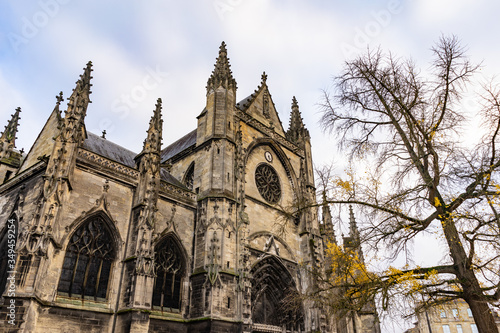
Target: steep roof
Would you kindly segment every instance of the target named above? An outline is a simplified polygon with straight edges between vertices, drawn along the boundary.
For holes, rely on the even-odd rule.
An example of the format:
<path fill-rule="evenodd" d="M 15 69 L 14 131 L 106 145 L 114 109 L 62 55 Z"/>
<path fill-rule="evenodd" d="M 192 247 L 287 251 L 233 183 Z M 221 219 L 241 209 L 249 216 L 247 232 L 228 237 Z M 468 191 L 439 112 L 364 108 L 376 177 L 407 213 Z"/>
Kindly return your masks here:
<path fill-rule="evenodd" d="M 133 168 L 136 168 L 134 158 L 137 154 L 121 146 L 99 136 L 90 132 L 87 132 L 88 136 L 83 143 L 83 148 L 120 163 Z M 165 169 L 161 167 L 160 174 L 161 179 L 169 183 L 185 189 L 187 189 L 185 185 L 180 182 Z"/>
<path fill-rule="evenodd" d="M 188 188 L 173 176 L 164 168 L 160 168 L 160 176 L 161 180 L 163 180 L 171 184 L 175 185 L 184 189 L 189 190 Z"/>
<path fill-rule="evenodd" d="M 163 163 L 172 157 L 192 146 L 196 144 L 197 130 L 195 129 L 186 135 L 170 145 L 163 149 L 161 153 L 161 163 Z"/>
<path fill-rule="evenodd" d="M 82 147 L 103 156 L 133 168 L 135 168 L 135 163 L 134 158 L 137 154 L 121 146 L 90 132 L 87 132 L 88 136 L 85 140 Z"/>

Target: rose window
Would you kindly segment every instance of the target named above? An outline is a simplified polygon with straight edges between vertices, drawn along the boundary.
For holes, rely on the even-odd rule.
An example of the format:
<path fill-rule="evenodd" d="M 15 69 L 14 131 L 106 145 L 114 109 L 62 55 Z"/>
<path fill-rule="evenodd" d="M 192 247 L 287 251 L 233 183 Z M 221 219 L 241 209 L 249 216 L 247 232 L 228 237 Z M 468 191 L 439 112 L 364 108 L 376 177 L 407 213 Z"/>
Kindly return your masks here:
<path fill-rule="evenodd" d="M 269 202 L 274 204 L 278 202 L 280 198 L 281 194 L 281 188 L 279 178 L 275 170 L 270 166 L 266 164 L 262 164 L 257 167 L 255 174 L 255 179 L 258 190 L 262 197 Z"/>

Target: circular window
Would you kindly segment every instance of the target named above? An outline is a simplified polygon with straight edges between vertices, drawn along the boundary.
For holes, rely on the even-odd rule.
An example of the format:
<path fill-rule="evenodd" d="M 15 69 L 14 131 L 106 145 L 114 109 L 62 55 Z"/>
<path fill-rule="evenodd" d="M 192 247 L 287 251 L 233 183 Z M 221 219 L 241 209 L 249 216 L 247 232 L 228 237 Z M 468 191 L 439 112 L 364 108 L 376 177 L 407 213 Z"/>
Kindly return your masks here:
<path fill-rule="evenodd" d="M 274 204 L 278 202 L 280 198 L 281 194 L 281 188 L 279 178 L 275 170 L 270 166 L 266 164 L 262 164 L 257 167 L 255 174 L 255 179 L 258 190 L 262 197 L 269 202 Z"/>

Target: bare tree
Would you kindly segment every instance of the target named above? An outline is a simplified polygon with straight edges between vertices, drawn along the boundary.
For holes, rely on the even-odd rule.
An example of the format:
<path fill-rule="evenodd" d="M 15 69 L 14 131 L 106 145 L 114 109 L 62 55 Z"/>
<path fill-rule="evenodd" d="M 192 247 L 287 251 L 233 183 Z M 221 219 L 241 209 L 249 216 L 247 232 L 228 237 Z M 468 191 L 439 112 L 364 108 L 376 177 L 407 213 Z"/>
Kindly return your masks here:
<path fill-rule="evenodd" d="M 408 249 L 407 245 L 417 234 L 438 229 L 443 236 L 449 252 L 442 257 L 445 264 L 431 267 L 416 267 L 408 266 L 403 269 L 389 269 L 382 274 L 361 276 L 367 280 L 351 286 L 348 294 L 360 296 L 362 292 L 380 293 L 384 307 L 388 307 L 394 294 L 418 298 L 421 305 L 432 305 L 458 298 L 464 299 L 469 305 L 480 332 L 498 332 L 489 305 L 497 301 L 500 295 L 499 273 L 500 263 L 500 214 L 498 205 L 500 192 L 500 151 L 498 151 L 500 130 L 500 90 L 494 86 L 485 87 L 485 93 L 479 97 L 484 137 L 474 146 L 463 137 L 472 116 L 461 109 L 461 101 L 466 90 L 471 88 L 471 77 L 480 67 L 471 63 L 456 37 L 442 37 L 433 49 L 434 59 L 430 75 L 423 76 L 412 61 L 405 61 L 377 50 L 346 63 L 341 75 L 335 78 L 334 92 L 324 94 L 322 125 L 325 129 L 340 134 L 340 146 L 348 150 L 352 161 L 369 157 L 375 161 L 375 169 L 366 178 L 337 181 L 337 192 L 326 200 L 331 204 L 354 204 L 369 216 L 371 223 L 364 231 L 364 239 L 374 251 L 389 250 L 395 256 Z"/>

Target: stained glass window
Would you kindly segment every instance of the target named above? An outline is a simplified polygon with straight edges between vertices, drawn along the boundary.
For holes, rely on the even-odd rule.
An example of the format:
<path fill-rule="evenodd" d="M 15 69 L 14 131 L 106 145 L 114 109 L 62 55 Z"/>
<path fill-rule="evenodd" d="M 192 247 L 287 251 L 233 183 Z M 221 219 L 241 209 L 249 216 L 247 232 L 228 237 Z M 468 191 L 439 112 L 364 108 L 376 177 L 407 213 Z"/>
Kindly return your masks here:
<path fill-rule="evenodd" d="M 168 237 L 159 243 L 155 250 L 156 277 L 153 292 L 153 307 L 165 311 L 178 312 L 181 308 L 181 284 L 185 269 L 184 268 L 184 262 L 179 248 L 175 242 L 171 237 Z"/>
<path fill-rule="evenodd" d="M 101 217 L 94 217 L 85 223 L 75 231 L 70 240 L 66 252 L 58 288 L 58 293 L 65 296 L 97 300 L 102 300 L 106 299 L 112 264 L 115 257 L 115 251 L 109 230 L 104 221 Z"/>

